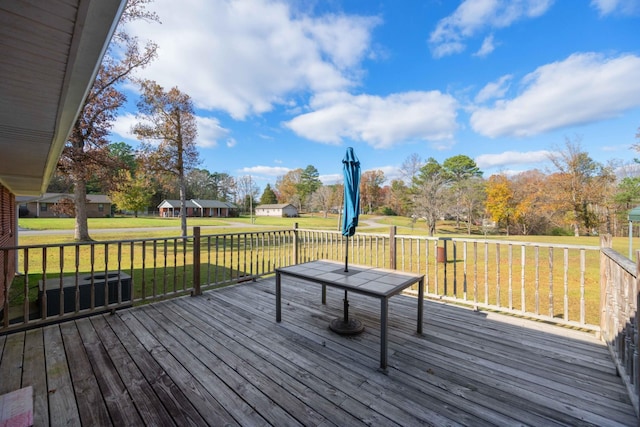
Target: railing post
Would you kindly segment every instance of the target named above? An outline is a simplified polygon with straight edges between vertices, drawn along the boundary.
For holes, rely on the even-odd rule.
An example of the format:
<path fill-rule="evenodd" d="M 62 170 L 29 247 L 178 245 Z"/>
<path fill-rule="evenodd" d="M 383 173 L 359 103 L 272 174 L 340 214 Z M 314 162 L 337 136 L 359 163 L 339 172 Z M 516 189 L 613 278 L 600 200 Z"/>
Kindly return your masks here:
<path fill-rule="evenodd" d="M 390 249 L 389 253 L 390 255 L 390 269 L 396 269 L 396 237 L 395 239 L 396 233 L 396 226 L 391 226 L 390 229 L 390 237 L 389 235 L 390 243 Z"/>
<path fill-rule="evenodd" d="M 200 227 L 194 227 L 193 232 L 194 239 L 193 242 L 193 296 L 201 295 L 202 293 L 200 280 L 201 261 L 200 252 L 201 246 L 200 231 Z"/>
<path fill-rule="evenodd" d="M 293 234 L 294 234 L 293 251 L 293 264 L 296 265 L 298 264 L 298 254 L 299 250 L 298 241 L 298 225 L 297 221 L 294 225 Z"/>
<path fill-rule="evenodd" d="M 600 327 L 599 338 L 606 341 L 609 337 L 607 327 L 608 320 L 606 315 L 608 278 L 609 274 L 608 268 L 607 257 L 602 252 L 602 248 L 611 248 L 611 235 L 605 234 L 600 236 L 600 245 L 601 249 L 600 262 Z"/>
<path fill-rule="evenodd" d="M 638 311 L 640 311 L 640 251 L 636 251 L 636 275 L 633 292 L 636 294 L 631 297 L 636 299 L 635 310 L 637 312 L 632 315 L 635 322 L 634 329 L 633 344 L 632 365 L 633 369 L 632 370 L 633 374 L 634 388 L 636 396 L 640 396 L 640 358 L 639 354 L 640 348 L 640 316 L 638 316 Z M 638 416 L 640 416 L 640 408 L 636 408 Z"/>

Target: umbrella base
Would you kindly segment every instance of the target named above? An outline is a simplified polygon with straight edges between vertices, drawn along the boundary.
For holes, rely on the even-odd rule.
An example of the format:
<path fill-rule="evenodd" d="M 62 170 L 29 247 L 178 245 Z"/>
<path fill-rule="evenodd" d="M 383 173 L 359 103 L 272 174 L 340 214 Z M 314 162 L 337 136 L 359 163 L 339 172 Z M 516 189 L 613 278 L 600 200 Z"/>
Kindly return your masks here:
<path fill-rule="evenodd" d="M 335 319 L 331 321 L 329 326 L 331 330 L 341 335 L 356 335 L 364 331 L 364 326 L 360 320 L 351 317 L 346 323 L 342 317 L 341 317 Z"/>

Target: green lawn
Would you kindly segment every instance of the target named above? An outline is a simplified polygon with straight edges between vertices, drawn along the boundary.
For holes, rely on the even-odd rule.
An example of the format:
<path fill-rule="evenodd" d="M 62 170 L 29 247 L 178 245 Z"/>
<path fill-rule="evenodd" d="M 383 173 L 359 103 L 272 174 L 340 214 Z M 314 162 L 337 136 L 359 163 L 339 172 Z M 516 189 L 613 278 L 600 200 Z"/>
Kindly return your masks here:
<path fill-rule="evenodd" d="M 338 215 L 331 215 L 327 218 L 317 215 L 304 215 L 298 218 L 253 217 L 253 226 L 249 216 L 225 219 L 211 218 L 188 218 L 188 227 L 200 226 L 204 228 L 201 234 L 216 234 L 255 231 L 255 229 L 291 229 L 296 222 L 300 228 L 328 230 L 339 230 L 339 220 Z M 125 237 L 122 232 L 106 233 L 96 233 L 92 235 L 94 240 L 115 240 L 139 238 L 172 237 L 179 235 L 175 228 L 180 228 L 180 220 L 175 218 L 140 217 L 118 217 L 114 218 L 89 218 L 89 231 L 99 229 L 144 228 L 154 228 L 167 227 L 166 231 L 153 230 L 137 232 L 127 232 Z M 483 235 L 479 233 L 468 235 L 465 228 L 456 229 L 453 221 L 439 223 L 436 237 L 449 237 L 487 239 L 492 240 L 505 240 L 517 242 L 533 242 L 559 244 L 599 246 L 599 237 L 595 236 L 527 236 Z M 420 236 L 427 236 L 428 232 L 425 222 L 421 219 L 414 223 L 410 218 L 393 216 L 385 217 L 361 215 L 359 232 L 367 233 L 389 234 L 389 226 L 396 225 L 398 234 Z M 74 218 L 19 218 L 19 227 L 31 230 L 73 230 L 75 223 Z M 71 235 L 26 236 L 22 235 L 20 239 L 20 245 L 67 243 L 74 242 Z M 624 255 L 628 255 L 629 238 L 613 238 L 613 248 Z M 640 250 L 640 237 L 633 237 L 633 250 Z M 380 226 L 368 227 L 367 222 L 372 220 Z"/>

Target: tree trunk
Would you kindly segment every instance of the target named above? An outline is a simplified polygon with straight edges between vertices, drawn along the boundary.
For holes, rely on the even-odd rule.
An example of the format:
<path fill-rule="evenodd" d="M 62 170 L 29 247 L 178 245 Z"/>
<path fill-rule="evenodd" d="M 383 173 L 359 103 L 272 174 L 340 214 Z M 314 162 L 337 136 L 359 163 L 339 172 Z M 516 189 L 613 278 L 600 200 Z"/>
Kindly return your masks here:
<path fill-rule="evenodd" d="M 75 222 L 74 239 L 77 241 L 90 241 L 92 240 L 88 233 L 88 226 L 86 206 L 86 183 L 81 179 L 74 182 L 74 194 L 75 216 Z"/>
<path fill-rule="evenodd" d="M 183 237 L 187 236 L 187 219 L 186 196 L 186 183 L 183 175 L 179 177 L 180 185 L 180 194 L 181 216 L 181 229 Z"/>

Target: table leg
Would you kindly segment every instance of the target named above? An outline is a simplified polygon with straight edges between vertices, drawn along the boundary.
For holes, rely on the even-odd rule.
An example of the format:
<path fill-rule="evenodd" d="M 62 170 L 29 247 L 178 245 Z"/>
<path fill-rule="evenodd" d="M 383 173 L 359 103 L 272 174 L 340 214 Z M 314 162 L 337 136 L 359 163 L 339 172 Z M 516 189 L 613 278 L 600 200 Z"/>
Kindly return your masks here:
<path fill-rule="evenodd" d="M 322 304 L 325 305 L 326 303 L 326 285 L 323 284 L 322 287 Z"/>
<path fill-rule="evenodd" d="M 279 322 L 281 321 L 281 274 L 278 272 L 276 272 L 276 321 Z"/>
<path fill-rule="evenodd" d="M 388 326 L 387 322 L 388 314 L 388 298 L 381 298 L 381 316 L 380 320 L 381 324 L 380 337 L 380 369 L 386 370 L 387 366 L 387 338 Z"/>
<path fill-rule="evenodd" d="M 424 275 L 419 282 L 418 302 L 417 325 L 417 333 L 422 335 L 423 320 L 423 316 L 424 294 Z"/>

